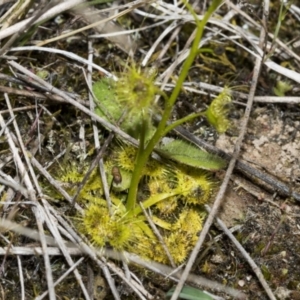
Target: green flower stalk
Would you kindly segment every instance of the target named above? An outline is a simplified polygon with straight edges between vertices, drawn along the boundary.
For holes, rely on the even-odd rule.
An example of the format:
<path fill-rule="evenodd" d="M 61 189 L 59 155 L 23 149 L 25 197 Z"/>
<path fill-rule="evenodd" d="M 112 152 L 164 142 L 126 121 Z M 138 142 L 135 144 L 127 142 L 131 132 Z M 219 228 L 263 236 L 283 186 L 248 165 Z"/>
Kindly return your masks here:
<path fill-rule="evenodd" d="M 195 20 L 197 28 L 194 40 L 189 54 L 183 65 L 182 69 L 174 89 L 169 98 L 154 85 L 155 73 L 144 71 L 134 65 L 130 67 L 121 75 L 116 83 L 102 81 L 98 84 L 94 85 L 93 90 L 99 101 L 99 107 L 96 112 L 102 117 L 115 122 L 119 120 L 125 110 L 127 114 L 124 121 L 120 124 L 121 128 L 131 135 L 139 140 L 139 147 L 135 159 L 135 163 L 130 186 L 126 203 L 126 209 L 130 217 L 133 216 L 137 203 L 137 197 L 138 187 L 146 165 L 151 153 L 158 144 L 161 138 L 176 126 L 182 123 L 204 114 L 204 113 L 196 113 L 177 121 L 170 125 L 167 124 L 170 118 L 172 110 L 186 78 L 195 58 L 199 52 L 198 48 L 204 31 L 205 26 L 212 14 L 221 2 L 221 0 L 214 0 L 201 21 L 200 21 L 192 8 L 187 1 L 183 1 Z M 165 101 L 161 119 L 156 129 L 152 124 L 152 115 L 158 112 L 158 107 L 154 101 L 156 95 L 162 95 Z M 217 115 L 214 115 L 215 111 L 211 108 L 207 113 L 208 120 L 214 123 L 218 122 Z M 222 130 L 227 126 L 223 124 L 219 129 Z M 181 154 L 177 152 L 177 157 L 183 158 Z M 205 157 L 207 160 L 208 156 L 206 153 Z M 220 167 L 220 162 L 216 164 Z M 208 164 L 208 169 L 210 168 L 210 164 Z"/>
<path fill-rule="evenodd" d="M 102 117 L 112 122 L 117 122 L 125 111 L 126 116 L 120 127 L 125 131 L 139 140 L 139 146 L 137 150 L 126 145 L 121 146 L 121 151 L 116 151 L 108 163 L 108 178 L 113 168 L 119 168 L 122 180 L 115 185 L 111 185 L 111 196 L 115 195 L 117 199 L 111 197 L 115 209 L 110 217 L 106 206 L 93 202 L 88 207 L 83 218 L 82 232 L 89 235 L 96 244 L 101 246 L 108 244 L 115 248 L 131 250 L 144 256 L 159 261 L 166 262 L 167 258 L 147 222 L 137 201 L 143 201 L 144 209 L 156 207 L 155 211 L 160 213 L 159 217 L 153 215 L 151 220 L 161 228 L 165 234 L 167 246 L 171 249 L 175 262 L 182 263 L 197 239 L 197 234 L 202 227 L 203 217 L 196 206 L 207 201 L 211 193 L 212 181 L 205 173 L 190 174 L 185 170 L 173 166 L 169 168 L 162 167 L 160 162 L 153 160 L 150 156 L 162 137 L 175 127 L 200 115 L 204 115 L 213 123 L 218 121 L 218 114 L 221 110 L 225 114 L 226 105 L 219 107 L 214 101 L 207 111 L 190 115 L 170 125 L 166 124 L 169 120 L 176 100 L 195 58 L 200 53 L 198 49 L 206 23 L 222 0 L 213 0 L 212 4 L 200 22 L 189 4 L 185 1 L 186 6 L 195 19 L 197 30 L 189 55 L 184 63 L 175 87 L 169 98 L 155 86 L 155 74 L 143 71 L 135 65 L 126 68 L 125 72 L 120 74 L 118 82 L 104 80 L 92 86 L 99 105 L 96 112 Z M 184 144 L 180 144 L 176 141 L 162 150 L 166 156 L 183 164 L 203 169 L 212 170 L 218 169 L 224 166 L 223 161 L 216 160 L 210 155 L 206 153 L 199 154 L 200 149 Z M 162 95 L 165 101 L 163 112 L 154 101 L 156 95 Z M 152 116 L 159 112 L 162 117 L 156 129 L 152 124 Z M 142 188 L 146 185 L 151 194 L 145 198 Z M 127 184 L 124 178 L 129 178 L 130 185 L 127 193 Z M 195 166 L 195 162 L 200 160 L 205 162 Z M 191 158 L 187 158 L 187 149 Z M 224 131 L 224 125 L 219 128 Z"/>
<path fill-rule="evenodd" d="M 196 35 L 191 48 L 190 53 L 183 65 L 182 70 L 178 79 L 175 87 L 170 97 L 166 99 L 165 108 L 160 122 L 156 131 L 151 139 L 145 147 L 142 142 L 140 145 L 139 153 L 137 157 L 137 163 L 133 173 L 131 186 L 129 190 L 127 202 L 126 207 L 130 214 L 135 207 L 136 203 L 138 186 L 141 177 L 142 171 L 147 161 L 153 150 L 158 143 L 161 138 L 167 133 L 166 131 L 167 123 L 169 119 L 174 105 L 181 90 L 181 88 L 188 74 L 189 70 L 193 63 L 195 58 L 198 53 L 198 46 L 201 40 L 204 30 L 206 24 L 213 13 L 217 8 L 221 2 L 221 0 L 214 0 L 206 13 L 200 22 L 198 18 L 191 6 L 185 1 L 185 3 L 190 12 L 193 16 L 195 20 L 197 27 Z"/>

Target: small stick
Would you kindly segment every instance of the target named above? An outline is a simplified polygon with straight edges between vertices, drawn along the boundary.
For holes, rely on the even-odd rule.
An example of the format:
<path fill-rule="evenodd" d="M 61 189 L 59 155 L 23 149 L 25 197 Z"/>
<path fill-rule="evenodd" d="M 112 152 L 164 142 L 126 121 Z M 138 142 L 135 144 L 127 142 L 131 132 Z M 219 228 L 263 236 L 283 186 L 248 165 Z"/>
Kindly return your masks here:
<path fill-rule="evenodd" d="M 293 190 L 285 183 L 277 179 L 266 173 L 261 172 L 260 170 L 256 169 L 238 159 L 235 168 L 240 171 L 249 178 L 251 179 L 255 178 L 269 185 L 273 188 L 273 192 L 278 192 L 280 195 L 288 197 L 293 197 L 296 201 L 300 202 L 300 194 Z M 209 144 L 195 136 L 185 129 L 179 126 L 173 130 L 186 140 L 191 142 L 196 145 L 229 161 L 231 160 L 233 154 L 229 154 Z"/>
<path fill-rule="evenodd" d="M 103 156 L 105 152 L 112 140 L 114 136 L 114 133 L 112 132 L 111 131 L 108 137 L 105 141 L 103 145 L 99 151 L 96 157 L 91 164 L 82 181 L 79 185 L 79 186 L 72 200 L 72 204 L 73 206 L 76 202 L 76 200 L 83 187 L 86 183 L 91 174 L 95 168 L 98 164 L 100 160 Z M 108 208 L 110 212 L 111 211 L 111 207 L 109 206 Z"/>
<path fill-rule="evenodd" d="M 286 219 L 287 215 L 283 215 L 280 220 L 273 232 L 267 244 L 261 252 L 261 256 L 264 256 L 268 251 L 274 240 L 275 235 L 278 231 L 280 227 L 284 222 Z"/>

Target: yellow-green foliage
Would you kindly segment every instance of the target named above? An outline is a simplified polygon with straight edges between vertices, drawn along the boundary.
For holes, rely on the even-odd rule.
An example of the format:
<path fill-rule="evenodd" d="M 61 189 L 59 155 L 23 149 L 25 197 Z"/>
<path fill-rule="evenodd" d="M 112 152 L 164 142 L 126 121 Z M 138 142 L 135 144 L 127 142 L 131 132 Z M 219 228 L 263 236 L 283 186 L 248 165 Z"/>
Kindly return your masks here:
<path fill-rule="evenodd" d="M 144 208 L 151 209 L 153 222 L 161 229 L 161 233 L 175 263 L 182 263 L 196 243 L 198 234 L 202 227 L 204 215 L 201 209 L 201 205 L 207 202 L 211 194 L 214 183 L 207 172 L 199 169 L 213 170 L 223 168 L 224 161 L 182 141 L 175 140 L 161 148 L 160 154 L 178 162 L 176 166 L 167 160 L 159 160 L 149 159 L 142 170 L 137 195 L 137 202 L 142 201 Z M 95 246 L 101 247 L 108 245 L 119 250 L 126 250 L 159 262 L 168 263 L 168 257 L 159 241 L 152 231 L 140 207 L 136 205 L 129 209 L 126 203 L 128 191 L 131 185 L 133 173 L 136 167 L 138 149 L 119 142 L 112 150 L 112 155 L 107 158 L 105 163 L 106 175 L 110 190 L 110 195 L 112 202 L 111 215 L 105 201 L 100 177 L 97 171 L 93 171 L 87 182 L 80 192 L 78 200 L 84 209 L 84 216 L 79 216 L 78 229 L 88 237 Z M 150 137 L 152 131 L 151 116 L 152 110 L 155 106 L 153 101 L 157 90 L 153 83 L 154 79 L 153 75 L 146 74 L 133 67 L 116 83 L 108 83 L 104 81 L 94 86 L 94 91 L 101 102 L 102 111 L 100 115 L 117 121 L 122 115 L 124 106 L 128 109 L 127 116 L 121 126 L 126 132 L 138 131 L 139 126 L 147 128 Z M 228 110 L 227 105 L 231 100 L 228 89 L 225 89 L 212 103 L 205 113 L 209 121 L 216 127 L 219 132 L 224 132 L 229 125 L 226 115 Z M 89 166 L 79 168 L 75 163 L 63 168 L 56 176 L 64 185 L 69 195 L 74 195 Z M 118 172 L 119 180 L 115 180 L 114 173 Z"/>
<path fill-rule="evenodd" d="M 173 128 L 184 122 L 201 115 L 206 115 L 209 122 L 215 126 L 219 132 L 223 132 L 230 126 L 226 116 L 228 110 L 227 105 L 231 100 L 228 89 L 222 93 L 215 99 L 206 112 L 194 114 L 168 125 L 173 107 L 194 60 L 198 53 L 198 46 L 202 36 L 206 22 L 222 1 L 214 0 L 202 20 L 200 21 L 190 6 L 186 3 L 189 10 L 194 17 L 197 28 L 194 41 L 189 55 L 184 63 L 175 87 L 169 96 L 154 85 L 155 74 L 143 71 L 134 65 L 121 74 L 116 82 L 104 80 L 94 85 L 93 90 L 97 99 L 98 115 L 115 123 L 132 136 L 139 139 L 138 151 L 126 146 L 116 148 L 113 155 L 107 158 L 106 167 L 108 180 L 111 184 L 110 195 L 114 204 L 109 211 L 103 200 L 103 193 L 99 187 L 96 191 L 90 191 L 89 186 L 95 188 L 92 182 L 85 185 L 78 200 L 90 200 L 79 203 L 86 209 L 78 226 L 82 233 L 88 236 L 95 245 L 101 247 L 107 244 L 120 250 L 128 250 L 161 262 L 168 262 L 167 256 L 151 229 L 141 207 L 137 204 L 142 203 L 144 208 L 151 211 L 151 216 L 154 223 L 161 228 L 161 233 L 170 252 L 175 262 L 180 263 L 185 260 L 189 252 L 193 248 L 196 241 L 198 232 L 202 229 L 203 217 L 200 205 L 208 200 L 212 184 L 210 178 L 204 173 L 195 173 L 171 166 L 165 167 L 165 163 L 151 159 L 151 154 L 162 138 Z M 152 115 L 160 111 L 154 97 L 159 94 L 164 101 L 161 121 L 156 129 L 152 123 Z M 182 151 L 174 153 L 181 163 L 186 163 L 185 146 L 181 146 Z M 123 175 L 131 183 L 127 192 L 125 185 L 121 188 Z M 210 165 L 196 167 L 210 170 L 216 168 Z M 193 161 L 200 160 L 197 153 Z M 164 207 L 160 207 L 163 202 L 169 203 Z M 69 172 L 74 178 L 73 170 Z M 66 178 L 70 177 L 66 171 Z M 222 168 L 217 163 L 217 168 Z M 201 153 L 200 159 L 204 157 Z"/>
<path fill-rule="evenodd" d="M 121 128 L 132 136 L 138 138 L 143 123 L 146 123 L 146 139 L 148 140 L 152 135 L 155 129 L 153 128 L 151 117 L 154 111 L 158 111 L 158 106 L 154 103 L 155 95 L 158 91 L 158 88 L 154 85 L 155 77 L 155 73 L 144 71 L 134 65 L 127 67 L 127 71 L 120 74 L 118 81 L 114 82 L 112 79 L 105 78 L 97 82 L 93 86 L 93 91 L 96 97 L 96 103 L 97 107 L 95 111 L 98 115 L 112 122 L 118 122 L 124 112 L 126 115 L 120 125 Z"/>
<path fill-rule="evenodd" d="M 90 204 L 86 207 L 85 214 L 83 218 L 83 222 L 79 225 L 82 232 L 87 233 L 90 237 L 95 245 L 102 247 L 108 244 L 117 249 L 124 249 L 128 243 L 131 237 L 131 232 L 130 228 L 126 222 L 129 221 L 124 218 L 124 211 L 115 207 L 111 217 L 108 213 L 107 207 L 105 204 L 105 200 L 99 201 Z"/>
<path fill-rule="evenodd" d="M 127 72 L 123 72 L 118 80 L 115 85 L 115 90 L 117 101 L 124 107 L 128 108 L 129 114 L 140 115 L 143 110 L 147 110 L 147 113 L 155 107 L 154 100 L 155 95 L 158 91 L 157 87 L 154 84 L 156 74 L 153 72 L 143 71 L 138 67 L 133 64 L 131 67 L 127 67 Z"/>
<path fill-rule="evenodd" d="M 156 209 L 159 211 L 160 215 L 164 215 L 167 216 L 174 212 L 177 207 L 178 203 L 178 196 L 174 196 L 168 198 L 163 201 L 157 203 L 156 205 Z"/>
<path fill-rule="evenodd" d="M 186 208 L 179 213 L 178 220 L 172 224 L 172 228 L 168 232 L 164 232 L 163 239 L 175 263 L 182 263 L 187 257 L 189 253 L 193 248 L 198 238 L 197 234 L 201 230 L 204 217 L 203 212 L 202 214 L 194 208 Z M 150 238 L 141 232 L 137 231 L 135 233 L 135 242 L 129 245 L 128 250 L 149 259 L 164 263 L 169 263 L 168 258 L 161 244 L 156 237 Z"/>
<path fill-rule="evenodd" d="M 177 184 L 174 180 L 174 179 L 173 175 L 170 175 L 170 176 L 166 178 L 162 178 L 161 180 L 155 179 L 157 180 L 150 180 L 148 183 L 148 187 L 151 195 L 159 194 L 163 192 L 171 193 L 174 188 Z M 164 215 L 167 216 L 174 212 L 176 209 L 178 205 L 178 195 L 174 196 L 169 197 L 163 201 L 158 202 L 155 206 L 155 207 L 158 211 L 160 215 Z"/>
<path fill-rule="evenodd" d="M 273 88 L 273 90 L 276 96 L 283 97 L 285 96 L 285 93 L 291 90 L 292 90 L 293 87 L 288 82 L 282 81 L 278 81 L 276 85 L 277 86 Z"/>
<path fill-rule="evenodd" d="M 78 187 L 78 184 L 82 182 L 87 171 L 90 166 L 79 164 L 75 162 L 70 163 L 66 163 L 64 166 L 60 166 L 57 171 L 56 169 L 55 175 L 58 179 L 63 187 L 70 195 L 74 195 Z M 84 187 L 81 191 L 78 198 L 82 201 L 94 201 L 95 197 L 99 197 L 102 195 L 103 191 L 102 183 L 100 179 L 100 176 L 97 170 L 94 170 L 86 183 Z"/>
<path fill-rule="evenodd" d="M 184 198 L 187 203 L 194 204 L 202 204 L 208 201 L 209 197 L 210 197 L 213 183 L 211 179 L 209 179 L 207 174 L 202 171 L 197 170 L 197 171 L 193 170 L 185 171 L 183 168 L 176 171 L 176 176 L 178 183 L 176 188 Z"/>
<path fill-rule="evenodd" d="M 151 115 L 157 108 L 154 102 L 155 96 L 158 91 L 154 84 L 154 75 L 144 72 L 133 66 L 114 83 L 108 80 L 104 80 L 94 85 L 93 89 L 99 105 L 97 113 L 102 117 L 114 122 L 118 121 L 125 110 L 127 114 L 120 126 L 133 136 L 142 140 L 139 150 L 122 143 L 113 147 L 111 156 L 107 157 L 105 163 L 106 176 L 110 189 L 110 197 L 113 205 L 109 211 L 105 200 L 99 173 L 94 171 L 81 191 L 78 198 L 80 204 L 84 209 L 84 215 L 76 217 L 78 229 L 91 240 L 94 245 L 100 247 L 107 245 L 119 250 L 126 250 L 159 262 L 168 263 L 168 257 L 159 241 L 152 231 L 138 203 L 142 201 L 144 208 L 151 210 L 151 216 L 154 224 L 159 227 L 165 243 L 173 259 L 176 264 L 182 263 L 196 243 L 198 234 L 202 227 L 204 215 L 201 205 L 209 200 L 214 183 L 207 172 L 202 170 L 216 170 L 225 166 L 224 161 L 182 141 L 176 140 L 162 147 L 159 153 L 163 160 L 156 160 L 149 158 L 139 165 L 139 160 L 147 148 L 147 142 L 155 130 L 152 124 Z M 227 119 L 228 105 L 231 100 L 229 88 L 225 88 L 223 92 L 215 99 L 204 114 L 210 123 L 214 125 L 219 132 L 224 132 L 230 125 Z M 71 195 L 75 194 L 79 183 L 83 180 L 87 167 L 78 168 L 77 164 L 71 164 L 58 174 L 57 179 L 66 184 L 66 189 Z M 171 164 L 170 159 L 180 163 Z M 133 185 L 136 192 L 131 194 Z"/>
<path fill-rule="evenodd" d="M 205 113 L 206 117 L 210 124 L 214 126 L 219 133 L 223 133 L 230 127 L 230 123 L 227 117 L 229 109 L 228 105 L 231 103 L 232 99 L 231 100 L 230 89 L 226 86 L 221 93 L 214 99 Z"/>
<path fill-rule="evenodd" d="M 143 206 L 151 208 L 154 222 L 160 228 L 165 242 L 175 262 L 180 263 L 184 261 L 197 240 L 197 236 L 202 227 L 204 215 L 200 206 L 209 199 L 213 185 L 211 178 L 203 171 L 189 167 L 176 167 L 163 161 L 150 159 L 144 169 L 140 187 L 140 196 L 143 200 Z M 112 184 L 112 188 L 110 194 L 112 202 L 112 215 L 109 215 L 106 202 L 103 198 L 103 191 L 100 176 L 97 171 L 93 171 L 91 176 L 82 190 L 78 199 L 80 205 L 84 207 L 84 216 L 78 216 L 75 220 L 80 231 L 89 237 L 94 246 L 102 247 L 108 245 L 119 250 L 125 250 L 133 252 L 146 258 L 165 263 L 169 262 L 167 257 L 160 243 L 152 232 L 142 212 L 138 210 L 135 215 L 128 217 L 124 201 L 127 191 L 125 186 Z M 131 176 L 134 167 L 135 157 L 137 150 L 133 147 L 124 144 L 120 144 L 112 149 L 112 155 L 106 159 L 105 166 L 108 183 L 112 183 L 112 167 L 117 166 L 122 176 L 122 183 L 126 176 Z M 88 167 L 80 167 L 73 163 L 63 168 L 58 172 L 57 178 L 71 195 L 75 194 L 78 185 L 83 179 Z"/>

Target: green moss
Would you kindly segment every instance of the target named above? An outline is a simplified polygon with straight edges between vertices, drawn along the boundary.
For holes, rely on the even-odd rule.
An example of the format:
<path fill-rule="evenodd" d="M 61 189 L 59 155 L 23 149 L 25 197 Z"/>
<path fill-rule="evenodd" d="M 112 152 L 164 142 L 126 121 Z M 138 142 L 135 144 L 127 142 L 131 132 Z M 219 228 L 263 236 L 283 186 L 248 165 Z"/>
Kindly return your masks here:
<path fill-rule="evenodd" d="M 262 273 L 265 279 L 269 281 L 271 280 L 272 276 L 272 275 L 267 266 L 263 265 L 262 264 L 261 269 Z"/>
<path fill-rule="evenodd" d="M 254 250 L 255 255 L 256 254 L 260 254 L 262 250 L 266 247 L 266 243 L 264 242 L 259 242 L 256 246 Z"/>

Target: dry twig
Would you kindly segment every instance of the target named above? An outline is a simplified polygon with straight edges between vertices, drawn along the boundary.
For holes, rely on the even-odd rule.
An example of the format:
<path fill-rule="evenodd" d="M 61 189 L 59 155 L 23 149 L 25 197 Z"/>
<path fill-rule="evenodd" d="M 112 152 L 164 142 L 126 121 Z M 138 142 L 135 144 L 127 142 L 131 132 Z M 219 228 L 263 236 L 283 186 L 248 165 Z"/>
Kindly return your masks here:
<path fill-rule="evenodd" d="M 228 184 L 232 173 L 235 166 L 246 131 L 254 96 L 256 89 L 258 79 L 263 61 L 263 56 L 256 59 L 255 67 L 254 67 L 252 83 L 249 94 L 247 105 L 245 112 L 244 118 L 238 140 L 237 140 L 232 158 L 227 169 L 226 174 L 218 193 L 211 211 L 204 225 L 199 237 L 198 241 L 193 250 L 187 263 L 186 267 L 174 292 L 172 296 L 171 300 L 176 300 L 186 280 L 196 258 L 204 242 L 206 236 L 211 226 L 221 204 Z M 268 25 L 266 24 L 269 8 L 269 2 L 265 0 L 264 5 L 264 15 L 263 23 L 266 27 Z M 265 29 L 262 29 L 260 37 L 260 46 L 262 49 L 265 42 L 266 34 Z"/>

